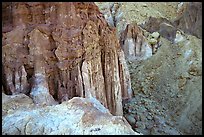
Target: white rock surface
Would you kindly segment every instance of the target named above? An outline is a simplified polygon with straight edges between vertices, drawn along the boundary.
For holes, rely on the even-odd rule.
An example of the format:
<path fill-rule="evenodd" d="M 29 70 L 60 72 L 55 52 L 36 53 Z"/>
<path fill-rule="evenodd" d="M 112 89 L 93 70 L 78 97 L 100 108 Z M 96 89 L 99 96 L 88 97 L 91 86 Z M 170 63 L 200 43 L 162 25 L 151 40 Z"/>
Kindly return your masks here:
<path fill-rule="evenodd" d="M 94 99 L 87 99 L 79 97 L 75 97 L 70 100 L 58 105 L 53 106 L 39 107 L 31 110 L 23 111 L 19 110 L 11 114 L 5 115 L 2 119 L 2 134 L 5 135 L 11 134 L 14 135 L 110 135 L 108 134 L 117 135 L 125 134 L 128 135 L 139 135 L 139 133 L 134 132 L 124 117 L 120 116 L 113 116 L 98 100 Z"/>

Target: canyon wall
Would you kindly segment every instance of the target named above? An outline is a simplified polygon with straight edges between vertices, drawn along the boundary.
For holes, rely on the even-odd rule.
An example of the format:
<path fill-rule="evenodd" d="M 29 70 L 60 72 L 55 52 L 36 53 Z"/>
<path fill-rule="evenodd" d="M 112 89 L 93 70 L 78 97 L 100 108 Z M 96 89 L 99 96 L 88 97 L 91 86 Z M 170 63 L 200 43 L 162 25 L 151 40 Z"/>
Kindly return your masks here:
<path fill-rule="evenodd" d="M 124 57 L 124 54 L 120 47 L 119 42 L 116 37 L 116 32 L 114 28 L 110 28 L 95 4 L 88 2 L 83 3 L 61 2 L 44 3 L 42 2 L 7 2 L 2 3 L 2 24 L 2 66 L 2 73 L 3 89 L 6 94 L 16 94 L 23 93 L 33 98 L 35 104 L 44 105 L 50 105 L 67 100 L 77 96 L 88 98 L 94 97 L 98 100 L 115 115 L 122 115 L 122 98 L 131 98 L 132 94 L 129 74 Z"/>

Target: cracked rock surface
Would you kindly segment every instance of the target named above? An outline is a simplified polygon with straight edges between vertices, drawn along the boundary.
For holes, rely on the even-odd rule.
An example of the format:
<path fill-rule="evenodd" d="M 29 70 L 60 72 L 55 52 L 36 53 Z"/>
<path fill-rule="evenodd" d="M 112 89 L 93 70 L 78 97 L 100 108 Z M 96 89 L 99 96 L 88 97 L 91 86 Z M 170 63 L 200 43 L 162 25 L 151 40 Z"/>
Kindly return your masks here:
<path fill-rule="evenodd" d="M 15 98 L 15 101 L 20 102 L 21 108 L 5 115 L 2 120 L 2 134 L 5 135 L 112 135 L 139 135 L 139 133 L 133 131 L 128 123 L 124 117 L 120 116 L 114 116 L 110 113 L 108 109 L 103 106 L 99 101 L 94 98 L 87 99 L 79 97 L 75 97 L 70 100 L 54 106 L 37 107 L 28 109 L 25 111 L 26 107 L 29 102 L 33 105 L 35 104 L 28 101 L 31 100 L 28 96 L 22 94 L 17 96 L 19 97 L 17 99 L 15 95 L 3 95 L 4 102 L 3 105 L 5 108 L 5 100 L 11 102 L 12 98 Z M 11 107 L 7 105 L 7 109 L 11 109 Z"/>

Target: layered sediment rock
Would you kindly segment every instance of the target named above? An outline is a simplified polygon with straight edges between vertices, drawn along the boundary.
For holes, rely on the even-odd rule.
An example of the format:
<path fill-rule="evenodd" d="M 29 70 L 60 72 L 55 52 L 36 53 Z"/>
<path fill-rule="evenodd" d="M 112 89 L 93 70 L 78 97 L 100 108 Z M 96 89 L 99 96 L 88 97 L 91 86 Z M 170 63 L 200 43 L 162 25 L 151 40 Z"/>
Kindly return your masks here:
<path fill-rule="evenodd" d="M 94 97 L 96 98 L 115 115 L 122 115 L 122 96 L 124 98 L 131 97 L 131 87 L 128 70 L 126 66 L 122 51 L 117 40 L 115 30 L 108 27 L 108 25 L 102 15 L 99 11 L 97 6 L 92 3 L 60 3 L 49 3 L 37 2 L 27 3 L 23 2 L 19 3 L 3 3 L 3 26 L 3 45 L 2 50 L 3 78 L 3 86 L 6 94 L 10 94 L 25 93 L 29 95 L 31 93 L 35 103 L 41 104 L 44 101 L 39 98 L 43 95 L 34 93 L 45 91 L 45 104 L 49 104 L 54 101 L 52 98 L 60 102 L 71 99 L 76 96 L 85 97 L 89 98 Z"/>
<path fill-rule="evenodd" d="M 23 94 L 16 95 L 12 95 L 8 96 L 2 93 L 3 101 L 3 111 L 5 115 L 2 118 L 2 134 L 5 135 L 108 135 L 112 134 L 120 135 L 124 134 L 129 135 L 139 135 L 139 133 L 133 131 L 128 123 L 124 117 L 120 116 L 114 116 L 98 101 L 94 98 L 87 99 L 79 97 L 75 97 L 68 101 L 58 105 L 53 106 L 39 107 L 35 107 L 31 99 L 27 96 Z"/>

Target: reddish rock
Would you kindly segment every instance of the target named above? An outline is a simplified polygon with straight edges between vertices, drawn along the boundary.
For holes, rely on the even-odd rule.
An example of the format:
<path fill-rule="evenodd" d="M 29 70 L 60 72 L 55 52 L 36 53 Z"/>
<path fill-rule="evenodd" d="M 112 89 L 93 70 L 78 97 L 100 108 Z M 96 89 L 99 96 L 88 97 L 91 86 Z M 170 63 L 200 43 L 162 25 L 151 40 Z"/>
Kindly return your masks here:
<path fill-rule="evenodd" d="M 9 94 L 26 93 L 33 97 L 35 103 L 48 105 L 54 103 L 53 98 L 59 102 L 70 99 L 76 96 L 85 97 L 89 98 L 94 97 L 96 98 L 115 115 L 122 115 L 122 96 L 131 98 L 132 94 L 129 76 L 123 53 L 121 49 L 114 30 L 109 27 L 98 8 L 94 3 L 87 2 L 83 3 L 77 2 L 73 3 L 69 2 L 64 3 L 60 2 L 45 3 L 41 2 L 15 2 L 11 3 L 3 3 L 2 15 L 7 15 L 2 17 L 3 27 L 3 35 L 2 59 L 3 69 L 3 84 L 5 93 Z"/>
<path fill-rule="evenodd" d="M 10 2 L 3 2 L 2 5 L 2 12 L 5 14 L 2 14 L 2 32 L 7 32 L 12 30 L 12 26 L 13 22 L 12 17 L 12 3 Z"/>

